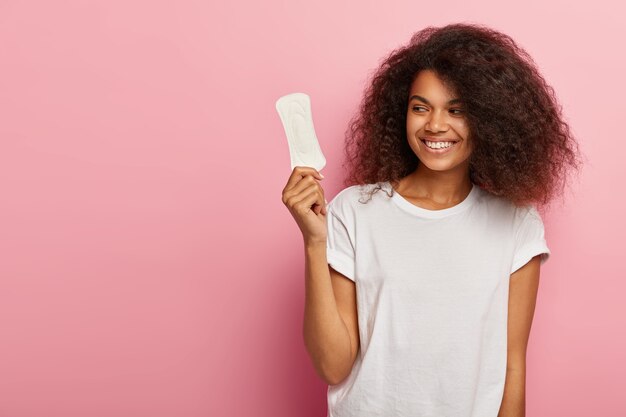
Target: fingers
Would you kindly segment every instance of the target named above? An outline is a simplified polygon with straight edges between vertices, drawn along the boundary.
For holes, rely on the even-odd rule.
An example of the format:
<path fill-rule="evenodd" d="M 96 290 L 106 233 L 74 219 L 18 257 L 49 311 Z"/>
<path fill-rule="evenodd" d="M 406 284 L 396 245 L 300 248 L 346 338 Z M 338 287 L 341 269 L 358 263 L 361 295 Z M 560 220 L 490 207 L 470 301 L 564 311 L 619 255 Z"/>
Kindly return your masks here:
<path fill-rule="evenodd" d="M 298 199 L 292 202 L 293 208 L 300 213 L 305 213 L 311 210 L 317 215 L 323 212 L 325 215 L 326 210 L 324 197 L 320 191 L 320 188 L 316 183 L 307 187 L 301 192 L 297 194 L 297 197 L 293 197 Z"/>
<path fill-rule="evenodd" d="M 301 192 L 306 188 L 312 185 L 316 185 L 321 190 L 322 198 L 324 197 L 323 189 L 319 184 L 319 180 L 316 178 L 323 178 L 319 172 L 312 168 L 308 167 L 295 167 L 290 177 L 286 186 L 283 191 L 282 198 L 283 203 L 287 205 L 289 200 Z"/>
<path fill-rule="evenodd" d="M 323 190 L 318 180 L 311 175 L 307 175 L 301 179 L 297 184 L 286 193 L 288 195 L 295 195 L 300 193 L 304 190 L 311 186 L 317 186 L 322 192 L 323 197 Z"/>
<path fill-rule="evenodd" d="M 308 175 L 311 175 L 317 179 L 321 181 L 324 177 L 315 169 L 311 167 L 299 166 L 295 166 L 288 180 L 286 185 L 283 190 L 283 194 L 288 191 L 292 188 L 303 178 Z"/>

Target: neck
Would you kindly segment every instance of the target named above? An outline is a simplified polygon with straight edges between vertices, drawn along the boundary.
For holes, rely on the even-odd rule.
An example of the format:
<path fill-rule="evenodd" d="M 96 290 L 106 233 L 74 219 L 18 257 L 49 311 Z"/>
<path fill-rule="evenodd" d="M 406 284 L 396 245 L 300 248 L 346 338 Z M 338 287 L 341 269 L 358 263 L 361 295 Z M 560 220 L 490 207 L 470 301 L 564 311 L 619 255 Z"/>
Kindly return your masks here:
<path fill-rule="evenodd" d="M 415 171 L 407 176 L 401 179 L 396 189 L 400 194 L 415 198 L 427 199 L 437 204 L 446 205 L 453 205 L 465 199 L 471 191 L 472 187 L 468 168 L 451 171 L 435 171 L 428 168 L 423 164 L 420 163 Z"/>

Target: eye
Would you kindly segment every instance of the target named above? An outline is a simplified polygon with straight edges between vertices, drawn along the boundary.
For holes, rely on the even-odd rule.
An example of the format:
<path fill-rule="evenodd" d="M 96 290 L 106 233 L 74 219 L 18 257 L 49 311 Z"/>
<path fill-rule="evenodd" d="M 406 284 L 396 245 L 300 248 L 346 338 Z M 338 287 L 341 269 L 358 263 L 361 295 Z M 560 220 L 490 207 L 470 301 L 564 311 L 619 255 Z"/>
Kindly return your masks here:
<path fill-rule="evenodd" d="M 421 108 L 425 109 L 425 107 L 421 106 L 415 106 L 411 109 L 415 110 Z"/>
<path fill-rule="evenodd" d="M 452 109 L 449 111 L 454 112 L 458 112 L 453 114 L 458 114 L 456 115 L 464 113 L 464 111 L 460 109 Z"/>

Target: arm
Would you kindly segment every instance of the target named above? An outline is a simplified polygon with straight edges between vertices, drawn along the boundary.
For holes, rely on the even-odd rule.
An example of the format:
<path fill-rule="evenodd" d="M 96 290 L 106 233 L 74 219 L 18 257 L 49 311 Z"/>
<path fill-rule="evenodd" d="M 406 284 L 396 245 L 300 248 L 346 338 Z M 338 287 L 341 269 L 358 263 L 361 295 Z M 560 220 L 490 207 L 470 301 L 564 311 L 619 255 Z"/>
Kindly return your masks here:
<path fill-rule="evenodd" d="M 305 303 L 304 324 L 303 328 L 305 345 L 318 374 L 329 385 L 337 384 L 347 377 L 351 370 L 359 347 L 355 283 L 330 267 L 327 262 L 326 245 L 322 244 L 305 244 Z"/>
<path fill-rule="evenodd" d="M 510 275 L 509 304 L 508 310 L 507 361 L 507 367 L 504 394 L 498 417 L 525 417 L 525 392 L 526 358 L 527 347 L 537 296 L 540 272 L 540 254 Z"/>

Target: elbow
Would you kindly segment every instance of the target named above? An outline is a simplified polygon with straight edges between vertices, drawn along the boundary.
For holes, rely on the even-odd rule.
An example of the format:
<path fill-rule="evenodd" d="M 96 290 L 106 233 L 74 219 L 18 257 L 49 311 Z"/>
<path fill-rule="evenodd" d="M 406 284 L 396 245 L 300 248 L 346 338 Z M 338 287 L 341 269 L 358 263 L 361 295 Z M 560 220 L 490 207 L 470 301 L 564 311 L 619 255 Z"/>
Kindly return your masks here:
<path fill-rule="evenodd" d="M 335 385 L 339 384 L 345 380 L 348 377 L 349 373 L 343 372 L 344 373 L 334 372 L 326 372 L 323 377 L 324 380 L 326 384 L 331 385 Z"/>
<path fill-rule="evenodd" d="M 318 345 L 309 341 L 305 332 L 305 346 L 314 365 L 317 374 L 327 385 L 336 385 L 344 381 L 352 371 L 353 366 L 356 360 L 356 353 L 351 353 L 351 349 L 342 354 L 338 349 L 329 349 L 333 354 L 328 354 L 328 349 L 320 349 Z"/>
<path fill-rule="evenodd" d="M 326 377 L 325 380 L 328 385 L 336 385 L 342 383 L 352 373 L 358 354 L 359 350 L 358 347 L 356 352 L 351 353 L 349 359 L 343 363 L 341 367 L 336 367 L 332 368 L 332 372 L 325 372 Z"/>
<path fill-rule="evenodd" d="M 311 350 L 308 350 L 313 363 L 315 370 L 317 374 L 326 384 L 331 385 L 335 385 L 341 383 L 348 375 L 350 371 L 349 368 L 347 371 L 335 363 L 329 363 L 327 358 L 321 358 L 318 356 L 311 353 Z"/>
<path fill-rule="evenodd" d="M 325 382 L 329 385 L 335 385 L 339 384 L 348 378 L 348 377 L 352 371 L 356 357 L 351 357 L 349 362 L 345 362 L 340 366 L 335 365 L 335 366 L 322 367 L 323 369 L 323 378 Z"/>

